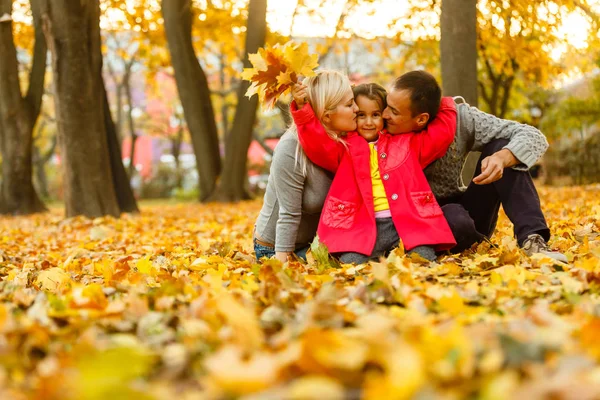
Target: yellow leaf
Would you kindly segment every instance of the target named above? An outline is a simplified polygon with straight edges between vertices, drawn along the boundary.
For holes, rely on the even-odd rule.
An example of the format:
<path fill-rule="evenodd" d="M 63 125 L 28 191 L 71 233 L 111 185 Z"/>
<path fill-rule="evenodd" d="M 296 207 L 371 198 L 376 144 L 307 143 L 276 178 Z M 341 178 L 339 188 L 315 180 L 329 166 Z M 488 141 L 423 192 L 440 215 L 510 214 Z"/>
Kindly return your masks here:
<path fill-rule="evenodd" d="M 422 385 L 425 383 L 425 373 L 423 360 L 418 351 L 408 344 L 400 342 L 390 348 L 386 348 L 384 352 L 380 357 L 384 371 L 383 373 L 374 372 L 367 375 L 363 388 L 363 397 L 367 400 L 392 399 L 411 399 Z"/>
<path fill-rule="evenodd" d="M 219 311 L 226 321 L 235 331 L 237 340 L 245 349 L 252 350 L 258 349 L 264 341 L 264 336 L 257 317 L 253 310 L 249 309 L 241 304 L 228 293 L 224 292 L 217 298 L 216 303 Z"/>
<path fill-rule="evenodd" d="M 334 400 L 341 400 L 346 398 L 344 386 L 333 379 L 325 376 L 304 376 L 294 381 L 289 387 L 285 397 L 286 398 L 294 400 L 319 400 L 323 399 Z"/>
<path fill-rule="evenodd" d="M 442 310 L 449 312 L 451 315 L 456 316 L 464 313 L 470 308 L 465 305 L 463 299 L 455 290 L 452 295 L 452 296 L 445 296 L 439 299 L 438 302 Z"/>
<path fill-rule="evenodd" d="M 60 291 L 65 288 L 67 283 L 71 282 L 70 275 L 62 269 L 57 267 L 54 267 L 47 270 L 40 272 L 36 280 L 36 284 L 42 289 L 47 290 L 51 292 L 56 293 Z"/>
<path fill-rule="evenodd" d="M 318 67 L 318 54 L 309 54 L 308 43 L 302 42 L 301 44 L 293 46 L 287 45 L 283 47 L 284 54 L 289 64 L 290 69 L 298 74 L 306 77 L 315 75 L 314 69 Z"/>
<path fill-rule="evenodd" d="M 265 389 L 274 383 L 277 377 L 278 363 L 276 358 L 267 354 L 259 354 L 249 357 L 244 357 L 242 350 L 232 345 L 228 345 L 223 347 L 207 358 L 204 364 L 208 373 L 208 379 L 228 394 L 239 395 L 253 393 Z"/>
<path fill-rule="evenodd" d="M 146 257 L 139 259 L 136 263 L 136 267 L 138 271 L 144 274 L 150 274 L 153 270 L 152 262 L 150 260 L 150 256 L 146 256 Z"/>
<path fill-rule="evenodd" d="M 595 317 L 590 319 L 587 323 L 582 326 L 579 335 L 580 340 L 582 348 L 586 351 L 592 355 L 598 360 L 600 360 L 600 318 Z"/>
<path fill-rule="evenodd" d="M 69 382 L 75 398 L 91 400 L 99 400 L 108 398 L 123 399 L 127 398 L 146 399 L 150 397 L 133 388 L 132 381 L 145 375 L 152 366 L 152 357 L 142 350 L 131 347 L 119 347 L 87 354 L 80 354 L 75 366 L 76 376 Z"/>
<path fill-rule="evenodd" d="M 352 338 L 339 331 L 330 331 L 326 330 L 312 329 L 305 333 L 303 340 L 303 354 L 299 364 L 306 370 L 310 371 L 327 369 L 331 368 L 352 371 L 362 368 L 367 359 L 368 353 L 368 346 L 361 340 Z"/>

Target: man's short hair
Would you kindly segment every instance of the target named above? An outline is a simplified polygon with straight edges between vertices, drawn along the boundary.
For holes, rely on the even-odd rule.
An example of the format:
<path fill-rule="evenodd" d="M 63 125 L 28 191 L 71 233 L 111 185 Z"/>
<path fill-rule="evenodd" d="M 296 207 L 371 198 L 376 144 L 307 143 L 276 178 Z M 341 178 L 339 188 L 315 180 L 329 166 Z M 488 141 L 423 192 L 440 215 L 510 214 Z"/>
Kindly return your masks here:
<path fill-rule="evenodd" d="M 406 90 L 410 92 L 411 106 L 412 117 L 418 114 L 425 113 L 429 113 L 429 121 L 433 120 L 437 114 L 441 103 L 441 89 L 437 81 L 434 76 L 427 72 L 422 70 L 414 70 L 406 73 L 397 78 L 392 85 L 392 90 Z"/>

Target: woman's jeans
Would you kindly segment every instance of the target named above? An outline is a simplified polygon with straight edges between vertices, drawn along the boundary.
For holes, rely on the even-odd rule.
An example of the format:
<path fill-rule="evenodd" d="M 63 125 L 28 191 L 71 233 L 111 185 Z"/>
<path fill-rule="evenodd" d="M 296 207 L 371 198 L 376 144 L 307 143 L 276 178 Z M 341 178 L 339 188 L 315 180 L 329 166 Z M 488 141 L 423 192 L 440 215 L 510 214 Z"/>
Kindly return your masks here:
<path fill-rule="evenodd" d="M 275 255 L 275 251 L 274 247 L 268 246 L 263 245 L 258 243 L 255 237 L 253 239 L 255 254 L 257 261 L 264 257 L 271 258 Z M 306 254 L 310 246 L 306 246 L 306 247 L 293 251 L 298 257 L 306 261 Z"/>

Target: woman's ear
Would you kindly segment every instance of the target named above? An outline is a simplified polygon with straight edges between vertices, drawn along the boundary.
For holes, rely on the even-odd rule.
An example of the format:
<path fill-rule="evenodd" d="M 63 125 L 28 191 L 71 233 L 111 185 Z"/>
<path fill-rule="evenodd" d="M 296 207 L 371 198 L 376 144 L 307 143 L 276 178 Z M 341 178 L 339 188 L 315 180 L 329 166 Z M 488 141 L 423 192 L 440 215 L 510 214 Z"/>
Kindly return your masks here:
<path fill-rule="evenodd" d="M 323 114 L 322 121 L 325 124 L 329 124 L 331 122 L 331 118 L 330 113 L 331 112 L 327 111 Z"/>
<path fill-rule="evenodd" d="M 427 113 L 420 113 L 422 114 L 418 115 L 416 121 L 417 123 L 420 128 L 424 128 L 428 122 L 429 120 L 429 114 Z"/>

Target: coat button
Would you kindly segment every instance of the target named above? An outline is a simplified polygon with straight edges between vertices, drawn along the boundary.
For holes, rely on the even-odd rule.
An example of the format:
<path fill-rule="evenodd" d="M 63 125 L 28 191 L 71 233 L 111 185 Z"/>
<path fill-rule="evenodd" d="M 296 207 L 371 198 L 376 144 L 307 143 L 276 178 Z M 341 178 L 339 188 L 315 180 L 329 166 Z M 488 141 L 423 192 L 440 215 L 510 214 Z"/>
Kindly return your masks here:
<path fill-rule="evenodd" d="M 383 179 L 386 180 L 390 179 L 389 178 L 389 176 L 387 173 L 383 175 Z"/>
<path fill-rule="evenodd" d="M 396 200 L 398 199 L 398 195 L 394 193 L 395 194 L 392 194 L 391 198 L 392 200 Z"/>
<path fill-rule="evenodd" d="M 339 210 L 343 210 L 344 209 L 344 205 L 340 204 L 338 207 Z"/>
<path fill-rule="evenodd" d="M 385 159 L 387 157 L 386 153 L 382 153 L 381 156 L 381 158 Z"/>
<path fill-rule="evenodd" d="M 425 198 L 427 202 L 430 202 L 431 198 L 430 195 L 426 195 L 426 198 Z"/>

